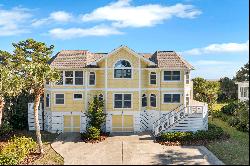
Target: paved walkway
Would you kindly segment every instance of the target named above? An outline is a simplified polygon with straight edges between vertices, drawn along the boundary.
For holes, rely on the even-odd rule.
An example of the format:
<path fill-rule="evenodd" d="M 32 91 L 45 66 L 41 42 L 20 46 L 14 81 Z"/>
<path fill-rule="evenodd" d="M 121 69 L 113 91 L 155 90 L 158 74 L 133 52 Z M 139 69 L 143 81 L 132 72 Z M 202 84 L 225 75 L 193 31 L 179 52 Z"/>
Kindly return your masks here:
<path fill-rule="evenodd" d="M 110 165 L 123 165 L 121 164 L 130 165 L 147 165 L 145 164 L 152 165 L 179 164 L 192 165 L 190 164 L 209 165 L 207 164 L 219 165 L 224 164 L 219 160 L 209 151 L 205 147 L 201 146 L 164 146 L 157 143 L 154 143 L 151 136 L 147 134 L 133 135 L 114 135 L 108 138 L 104 141 L 96 144 L 85 143 L 80 140 L 80 134 L 75 134 L 69 133 L 67 134 L 61 134 L 56 142 L 53 143 L 52 146 L 64 159 L 65 164 L 94 165 L 103 165 L 101 164 Z"/>

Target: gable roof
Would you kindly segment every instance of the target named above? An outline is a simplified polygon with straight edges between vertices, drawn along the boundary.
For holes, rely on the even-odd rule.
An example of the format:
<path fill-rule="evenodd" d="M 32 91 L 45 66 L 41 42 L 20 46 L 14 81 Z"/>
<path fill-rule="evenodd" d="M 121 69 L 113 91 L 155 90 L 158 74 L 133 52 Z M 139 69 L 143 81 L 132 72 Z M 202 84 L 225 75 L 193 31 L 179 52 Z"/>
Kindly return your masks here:
<path fill-rule="evenodd" d="M 137 57 L 141 58 L 142 60 L 148 63 L 153 66 L 156 65 L 154 62 L 147 59 L 135 52 L 135 51 L 124 45 L 121 45 L 121 46 L 115 49 L 108 54 L 108 55 L 101 58 L 92 64 L 94 65 L 109 57 L 113 54 L 117 52 L 122 49 L 124 49 L 128 51 L 130 53 L 136 56 Z"/>
<path fill-rule="evenodd" d="M 108 53 L 92 53 L 87 50 L 64 50 L 58 53 L 51 59 L 50 63 L 51 67 L 59 69 L 80 69 L 92 66 L 96 66 L 98 62 L 99 62 L 107 58 L 121 49 L 125 49 L 135 56 L 139 57 L 143 60 L 149 64 L 149 67 L 153 67 L 169 69 L 186 69 L 193 70 L 194 68 L 193 66 L 186 61 L 177 53 L 173 51 L 157 51 L 153 54 L 149 53 L 137 53 L 131 49 L 126 46 L 121 46 Z"/>

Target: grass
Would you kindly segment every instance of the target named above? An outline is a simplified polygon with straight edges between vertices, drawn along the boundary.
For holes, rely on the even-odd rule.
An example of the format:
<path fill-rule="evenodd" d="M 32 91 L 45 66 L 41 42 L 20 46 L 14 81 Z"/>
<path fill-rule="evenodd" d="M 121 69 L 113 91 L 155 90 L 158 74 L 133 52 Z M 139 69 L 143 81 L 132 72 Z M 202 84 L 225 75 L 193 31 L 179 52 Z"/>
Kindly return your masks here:
<path fill-rule="evenodd" d="M 45 154 L 41 157 L 36 157 L 36 160 L 28 164 L 41 165 L 63 165 L 64 163 L 64 161 L 62 157 L 51 147 L 51 143 L 55 140 L 58 135 L 59 134 L 53 134 L 48 132 L 42 131 L 41 132 L 42 138 L 44 150 Z M 36 139 L 35 131 L 29 131 L 23 130 L 21 131 L 16 131 L 13 133 L 17 136 L 21 136 L 32 137 L 35 141 Z M 25 164 L 27 164 L 26 162 Z"/>
<path fill-rule="evenodd" d="M 229 165 L 229 164 L 236 165 L 248 165 L 249 163 L 249 133 L 245 133 L 237 130 L 235 128 L 231 127 L 225 122 L 217 118 L 214 118 L 213 121 L 209 118 L 209 123 L 217 125 L 217 126 L 222 127 L 224 131 L 228 133 L 230 135 L 230 139 L 226 141 L 224 141 L 214 142 L 207 145 L 207 148 L 211 151 L 221 160 L 226 164 Z"/>

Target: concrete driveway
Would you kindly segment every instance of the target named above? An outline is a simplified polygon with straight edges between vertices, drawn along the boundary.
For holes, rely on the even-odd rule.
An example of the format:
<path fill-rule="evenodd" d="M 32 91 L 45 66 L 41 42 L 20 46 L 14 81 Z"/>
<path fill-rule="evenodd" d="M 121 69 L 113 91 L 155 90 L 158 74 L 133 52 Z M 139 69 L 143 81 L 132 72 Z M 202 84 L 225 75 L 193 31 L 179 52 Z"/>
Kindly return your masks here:
<path fill-rule="evenodd" d="M 209 151 L 205 147 L 201 146 L 164 146 L 157 143 L 154 143 L 152 138 L 149 134 L 129 135 L 113 135 L 104 141 L 100 143 L 95 144 L 85 143 L 80 140 L 80 135 L 76 133 L 69 133 L 67 134 L 61 134 L 56 141 L 52 143 L 52 147 L 64 158 L 64 164 L 70 165 L 123 165 L 158 165 L 175 164 L 179 164 L 192 165 L 190 164 L 206 165 L 210 164 L 215 165 L 222 165 L 223 163 L 219 160 Z"/>

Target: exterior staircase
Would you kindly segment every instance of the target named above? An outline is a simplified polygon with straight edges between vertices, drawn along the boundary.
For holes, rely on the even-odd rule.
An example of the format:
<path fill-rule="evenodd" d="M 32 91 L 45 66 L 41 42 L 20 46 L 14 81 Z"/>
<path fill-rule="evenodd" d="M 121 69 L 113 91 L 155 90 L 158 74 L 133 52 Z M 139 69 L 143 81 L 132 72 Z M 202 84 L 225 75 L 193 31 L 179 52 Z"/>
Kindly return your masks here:
<path fill-rule="evenodd" d="M 186 131 L 190 131 L 194 132 L 200 130 L 207 130 L 208 126 L 208 109 L 207 104 L 203 103 L 199 103 L 199 105 L 192 106 L 188 106 L 184 107 L 183 105 L 178 106 L 177 108 L 173 110 L 168 113 L 163 115 L 153 123 L 153 130 L 152 130 L 154 135 L 157 136 L 162 133 L 165 132 Z"/>

